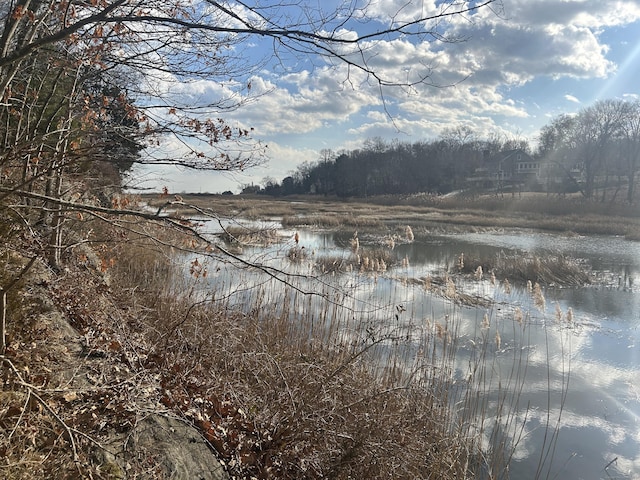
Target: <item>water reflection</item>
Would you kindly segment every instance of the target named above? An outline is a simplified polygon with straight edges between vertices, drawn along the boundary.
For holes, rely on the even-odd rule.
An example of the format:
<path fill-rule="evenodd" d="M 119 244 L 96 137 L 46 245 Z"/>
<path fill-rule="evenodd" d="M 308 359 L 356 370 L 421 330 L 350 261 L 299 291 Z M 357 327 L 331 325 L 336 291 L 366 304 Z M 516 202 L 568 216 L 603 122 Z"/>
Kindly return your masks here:
<path fill-rule="evenodd" d="M 616 238 L 523 233 L 478 233 L 427 237 L 395 246 L 396 259 L 408 258 L 408 264 L 398 265 L 384 274 L 360 275 L 356 272 L 323 278 L 320 285 L 338 281 L 345 295 L 334 300 L 353 312 L 352 321 L 367 322 L 379 328 L 387 324 L 404 327 L 408 335 L 416 335 L 453 315 L 459 321 L 456 333 L 460 347 L 455 360 L 455 378 L 462 390 L 480 345 L 491 343 L 494 355 L 489 366 L 494 376 L 489 384 L 480 386 L 488 406 L 497 410 L 499 400 L 494 393 L 499 381 L 511 388 L 509 401 L 518 406 L 504 423 L 504 435 L 513 435 L 511 478 L 587 478 L 640 478 L 640 290 L 640 244 Z M 491 300 L 490 306 L 461 307 L 409 280 L 426 277 L 454 265 L 462 252 L 468 257 L 491 258 L 501 252 L 566 255 L 584 261 L 605 284 L 578 288 L 546 288 L 543 292 L 547 304 L 542 309 L 525 286 L 512 286 L 510 291 L 484 277 L 481 281 L 456 280 L 457 291 Z M 311 273 L 314 256 L 326 255 L 349 256 L 351 234 L 301 230 L 298 244 L 304 247 L 310 257 L 296 267 L 301 274 Z M 246 250 L 245 254 L 280 267 L 287 267 L 287 252 L 294 245 L 288 244 Z M 248 293 L 255 285 L 255 277 L 248 274 L 232 287 Z M 222 268 L 214 277 L 217 283 L 232 282 Z M 308 308 L 324 299 L 318 296 L 305 303 Z M 277 304 L 282 300 L 275 296 L 267 301 Z M 514 357 L 520 370 L 514 375 Z M 240 303 L 249 297 L 239 295 Z M 376 247 L 379 240 L 369 239 Z"/>

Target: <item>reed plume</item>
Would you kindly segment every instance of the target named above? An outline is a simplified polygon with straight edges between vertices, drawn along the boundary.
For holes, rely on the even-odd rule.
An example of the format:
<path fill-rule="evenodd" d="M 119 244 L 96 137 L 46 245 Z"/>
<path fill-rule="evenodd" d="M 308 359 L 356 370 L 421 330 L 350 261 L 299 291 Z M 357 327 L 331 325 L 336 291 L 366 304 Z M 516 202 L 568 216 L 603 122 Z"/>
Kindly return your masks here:
<path fill-rule="evenodd" d="M 546 301 L 541 288 L 538 282 L 536 282 L 533 287 L 533 294 L 534 304 L 537 308 L 543 312 L 546 310 Z"/>
<path fill-rule="evenodd" d="M 408 242 L 411 243 L 414 241 L 414 234 L 411 227 L 408 224 L 405 228 L 405 235 Z"/>
<path fill-rule="evenodd" d="M 481 265 L 480 265 L 476 268 L 475 272 L 474 277 L 476 281 L 478 281 L 482 280 L 483 274 L 483 270 Z"/>

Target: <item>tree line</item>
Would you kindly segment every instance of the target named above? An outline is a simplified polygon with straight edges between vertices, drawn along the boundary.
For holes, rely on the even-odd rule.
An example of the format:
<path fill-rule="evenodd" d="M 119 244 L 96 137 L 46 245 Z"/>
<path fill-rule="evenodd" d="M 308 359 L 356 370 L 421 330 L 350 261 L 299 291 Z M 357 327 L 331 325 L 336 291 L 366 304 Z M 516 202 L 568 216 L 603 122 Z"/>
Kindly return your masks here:
<path fill-rule="evenodd" d="M 305 162 L 280 182 L 267 178 L 263 180 L 264 186 L 257 192 L 272 195 L 310 194 L 364 197 L 378 195 L 409 194 L 421 192 L 447 193 L 464 187 L 466 178 L 482 165 L 483 158 L 490 154 L 506 149 L 517 149 L 530 150 L 526 140 L 514 139 L 478 139 L 468 126 L 448 130 L 437 140 L 408 143 L 396 141 L 387 142 L 380 138 L 366 140 L 361 149 L 337 152 L 327 149 L 321 151 L 320 159 L 315 162 Z M 253 187 L 247 186 L 242 190 L 250 193 Z"/>
<path fill-rule="evenodd" d="M 336 152 L 328 149 L 321 151 L 317 161 L 304 163 L 281 181 L 266 177 L 262 186 L 249 185 L 243 188 L 243 193 L 260 193 L 274 196 L 300 194 L 336 195 L 340 197 L 364 197 L 376 195 L 410 194 L 426 192 L 443 194 L 471 187 L 469 180 L 489 160 L 502 152 L 518 150 L 528 154 L 536 161 L 537 179 L 529 188 L 559 192 L 578 191 L 586 198 L 593 198 L 598 190 L 602 192 L 602 201 L 613 188 L 612 199 L 616 198 L 619 191 L 626 187 L 626 200 L 631 203 L 634 197 L 636 177 L 640 166 L 640 100 L 601 100 L 575 114 L 560 115 L 542 128 L 535 149 L 527 140 L 518 138 L 478 138 L 471 128 L 464 126 L 448 129 L 437 139 L 412 143 L 396 141 L 386 142 L 379 138 L 366 140 L 360 149 Z"/>

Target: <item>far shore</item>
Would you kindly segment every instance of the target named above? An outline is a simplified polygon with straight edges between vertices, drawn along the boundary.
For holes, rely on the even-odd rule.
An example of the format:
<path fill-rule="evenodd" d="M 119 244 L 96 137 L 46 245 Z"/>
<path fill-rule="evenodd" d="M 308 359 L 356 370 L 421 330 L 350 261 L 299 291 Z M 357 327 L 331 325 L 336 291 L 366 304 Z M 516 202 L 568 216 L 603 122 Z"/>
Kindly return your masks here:
<path fill-rule="evenodd" d="M 163 196 L 150 194 L 142 195 L 143 200 L 156 208 L 161 205 L 187 216 L 195 214 L 191 206 L 225 217 L 252 219 L 278 218 L 288 227 L 304 226 L 367 230 L 394 229 L 402 225 L 429 232 L 456 232 L 504 229 L 532 229 L 576 235 L 607 235 L 622 236 L 630 240 L 640 241 L 640 208 L 636 205 L 585 200 L 579 196 L 550 196 L 546 194 L 528 193 L 523 195 L 439 196 L 429 195 L 393 196 L 345 199 L 313 195 L 277 197 L 254 195 L 187 194 Z"/>

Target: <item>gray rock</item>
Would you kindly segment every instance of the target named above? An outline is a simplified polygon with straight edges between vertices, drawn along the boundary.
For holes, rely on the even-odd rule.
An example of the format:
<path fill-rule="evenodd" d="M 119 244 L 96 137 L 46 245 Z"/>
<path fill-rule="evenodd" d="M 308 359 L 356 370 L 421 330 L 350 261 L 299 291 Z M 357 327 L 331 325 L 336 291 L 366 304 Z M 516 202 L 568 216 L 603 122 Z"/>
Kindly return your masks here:
<path fill-rule="evenodd" d="M 180 419 L 156 414 L 150 414 L 139 422 L 127 436 L 111 442 L 108 451 L 96 452 L 96 457 L 102 468 L 116 478 L 127 478 L 129 471 L 147 470 L 150 478 L 164 478 L 174 480 L 230 480 L 222 465 L 207 445 L 197 430 Z"/>

